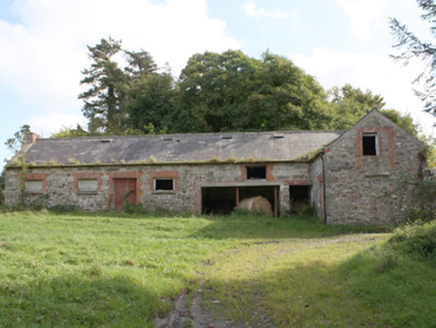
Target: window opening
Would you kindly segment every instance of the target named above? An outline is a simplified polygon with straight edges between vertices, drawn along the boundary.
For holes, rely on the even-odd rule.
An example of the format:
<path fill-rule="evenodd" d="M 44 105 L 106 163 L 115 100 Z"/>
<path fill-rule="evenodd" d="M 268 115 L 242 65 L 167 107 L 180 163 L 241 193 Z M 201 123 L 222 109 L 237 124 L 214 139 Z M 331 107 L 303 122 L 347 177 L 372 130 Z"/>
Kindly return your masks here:
<path fill-rule="evenodd" d="M 155 189 L 156 191 L 161 190 L 166 190 L 166 191 L 170 190 L 174 190 L 174 186 L 173 179 L 155 179 Z"/>
<path fill-rule="evenodd" d="M 25 192 L 28 193 L 43 193 L 43 181 L 41 180 L 28 180 L 30 181 L 25 181 Z"/>
<path fill-rule="evenodd" d="M 248 166 L 247 169 L 247 178 L 248 180 L 253 179 L 265 179 L 267 178 L 266 173 L 266 166 Z"/>
<path fill-rule="evenodd" d="M 377 155 L 376 142 L 376 135 L 363 135 L 363 155 L 366 156 L 373 156 Z"/>
<path fill-rule="evenodd" d="M 78 186 L 79 192 L 86 193 L 96 193 L 98 189 L 98 181 L 95 179 L 81 179 L 79 180 L 78 181 Z"/>

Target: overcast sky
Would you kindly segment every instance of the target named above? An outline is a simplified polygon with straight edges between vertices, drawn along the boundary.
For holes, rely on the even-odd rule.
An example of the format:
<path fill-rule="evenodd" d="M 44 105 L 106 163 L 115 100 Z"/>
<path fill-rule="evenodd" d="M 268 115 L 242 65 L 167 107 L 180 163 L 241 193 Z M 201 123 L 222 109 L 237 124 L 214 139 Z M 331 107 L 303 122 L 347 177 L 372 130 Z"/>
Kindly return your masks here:
<path fill-rule="evenodd" d="M 90 66 L 86 45 L 98 44 L 101 38 L 111 37 L 122 41 L 124 48 L 136 51 L 143 49 L 149 52 L 160 66 L 169 65 L 177 77 L 191 55 L 206 51 L 222 52 L 229 49 L 240 49 L 247 55 L 258 58 L 266 51 L 287 57 L 317 79 L 325 89 L 350 83 L 354 87 L 369 90 L 384 97 L 387 106 L 412 115 L 427 132 L 432 131 L 433 117 L 422 112 L 423 104 L 414 96 L 411 83 L 420 72 L 422 66 L 418 63 L 404 67 L 388 58 L 394 51 L 392 47 L 393 41 L 389 27 L 389 17 L 396 17 L 419 34 L 428 37 L 427 25 L 419 19 L 420 12 L 413 0 L 153 0 L 0 0 L 0 108 L 1 112 L 0 147 L 0 160 L 12 155 L 3 144 L 24 124 L 29 124 L 34 132 L 46 137 L 66 126 L 87 125 L 81 111 L 83 103 L 76 98 L 82 90 L 78 82 L 82 79 L 81 70 Z"/>

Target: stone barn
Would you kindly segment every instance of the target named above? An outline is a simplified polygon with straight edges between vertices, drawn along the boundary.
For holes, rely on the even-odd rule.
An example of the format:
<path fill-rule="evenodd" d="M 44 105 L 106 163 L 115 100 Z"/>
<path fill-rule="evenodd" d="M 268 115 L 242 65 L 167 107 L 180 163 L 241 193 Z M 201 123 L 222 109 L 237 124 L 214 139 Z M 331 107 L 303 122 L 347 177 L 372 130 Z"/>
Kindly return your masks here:
<path fill-rule="evenodd" d="M 407 213 L 399 207 L 399 197 L 375 197 L 395 188 L 394 182 L 390 179 L 395 172 L 404 172 L 420 177 L 425 166 L 425 159 L 422 154 L 423 144 L 374 109 L 344 133 L 337 131 L 285 131 L 269 132 L 180 134 L 160 135 L 85 137 L 54 139 L 39 138 L 35 134 L 29 135 L 28 141 L 21 150 L 29 167 L 24 171 L 17 164 L 18 155 L 6 166 L 6 204 L 13 205 L 19 203 L 21 196 L 20 181 L 25 180 L 24 196 L 26 203 L 38 202 L 43 196 L 48 207 L 60 205 L 76 207 L 88 211 L 121 210 L 127 201 L 150 210 L 162 207 L 175 211 L 186 211 L 205 214 L 228 214 L 245 198 L 261 196 L 269 201 L 275 216 L 283 216 L 304 205 L 314 206 L 318 214 L 327 223 L 345 223 L 349 224 L 397 222 L 406 219 Z"/>

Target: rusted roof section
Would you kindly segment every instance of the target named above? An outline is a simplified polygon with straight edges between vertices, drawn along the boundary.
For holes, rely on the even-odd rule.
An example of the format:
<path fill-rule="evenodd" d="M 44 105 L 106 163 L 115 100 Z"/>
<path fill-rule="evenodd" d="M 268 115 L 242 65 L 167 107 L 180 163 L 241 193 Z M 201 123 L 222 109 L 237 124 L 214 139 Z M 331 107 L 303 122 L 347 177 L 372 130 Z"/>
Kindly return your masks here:
<path fill-rule="evenodd" d="M 63 164 L 86 163 L 90 164 L 107 163 L 155 163 L 223 161 L 227 160 L 274 161 L 305 161 L 314 156 L 317 151 L 339 137 L 343 133 L 336 131 L 278 131 L 280 132 L 226 133 L 176 134 L 164 135 L 118 136 L 37 139 L 26 151 L 26 162 L 38 164 Z"/>

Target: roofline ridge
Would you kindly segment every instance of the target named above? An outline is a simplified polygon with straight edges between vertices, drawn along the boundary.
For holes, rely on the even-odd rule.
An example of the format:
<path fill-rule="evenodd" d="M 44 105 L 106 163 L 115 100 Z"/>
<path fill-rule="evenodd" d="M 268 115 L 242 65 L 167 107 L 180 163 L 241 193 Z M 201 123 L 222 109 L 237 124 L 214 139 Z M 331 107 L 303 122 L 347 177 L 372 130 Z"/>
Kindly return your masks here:
<path fill-rule="evenodd" d="M 302 134 L 306 133 L 310 134 L 327 133 L 339 133 L 343 135 L 344 131 L 338 130 L 274 130 L 270 131 L 250 131 L 218 132 L 201 132 L 197 133 L 193 132 L 187 133 L 159 134 L 151 134 L 129 135 L 112 135 L 90 136 L 64 137 L 58 138 L 52 137 L 46 138 L 42 138 L 36 139 L 40 141 L 55 140 L 73 140 L 82 139 L 80 140 L 88 139 L 92 140 L 113 139 L 132 139 L 136 138 L 169 137 L 203 136 L 207 135 L 211 136 L 216 135 L 216 136 L 223 135 L 264 135 L 277 133 L 290 134 Z"/>

